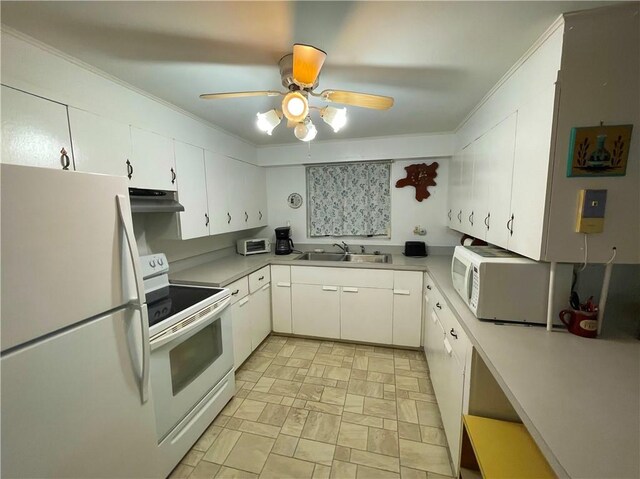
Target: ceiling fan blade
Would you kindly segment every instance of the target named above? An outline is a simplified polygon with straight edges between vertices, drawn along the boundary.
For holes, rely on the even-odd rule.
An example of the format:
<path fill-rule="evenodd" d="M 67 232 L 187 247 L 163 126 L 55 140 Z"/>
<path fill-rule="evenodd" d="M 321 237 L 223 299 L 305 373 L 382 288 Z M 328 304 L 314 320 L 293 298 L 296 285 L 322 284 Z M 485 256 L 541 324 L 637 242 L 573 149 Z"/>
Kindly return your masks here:
<path fill-rule="evenodd" d="M 284 94 L 277 91 L 246 91 L 244 92 L 234 92 L 218 93 L 204 94 L 200 95 L 200 99 L 215 99 L 238 98 L 246 97 L 267 96 L 280 96 Z"/>
<path fill-rule="evenodd" d="M 333 103 L 338 103 L 372 109 L 386 110 L 392 107 L 394 103 L 394 99 L 392 97 L 362 93 L 339 90 L 325 90 L 319 94 L 312 94 L 321 98 L 322 100 Z"/>
<path fill-rule="evenodd" d="M 314 85 L 326 58 L 326 53 L 319 49 L 310 45 L 300 44 L 294 44 L 293 49 L 293 78 L 298 85 L 304 88 L 310 88 Z"/>

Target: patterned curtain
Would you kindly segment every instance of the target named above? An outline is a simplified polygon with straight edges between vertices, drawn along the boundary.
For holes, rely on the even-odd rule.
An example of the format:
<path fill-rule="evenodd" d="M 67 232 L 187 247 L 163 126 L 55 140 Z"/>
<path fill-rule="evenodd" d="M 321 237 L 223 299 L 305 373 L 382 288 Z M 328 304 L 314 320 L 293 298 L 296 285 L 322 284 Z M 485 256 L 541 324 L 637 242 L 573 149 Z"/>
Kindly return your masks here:
<path fill-rule="evenodd" d="M 331 236 L 390 236 L 390 209 L 390 162 L 362 162 L 358 163 L 322 165 L 307 167 L 308 232 L 310 237 Z"/>

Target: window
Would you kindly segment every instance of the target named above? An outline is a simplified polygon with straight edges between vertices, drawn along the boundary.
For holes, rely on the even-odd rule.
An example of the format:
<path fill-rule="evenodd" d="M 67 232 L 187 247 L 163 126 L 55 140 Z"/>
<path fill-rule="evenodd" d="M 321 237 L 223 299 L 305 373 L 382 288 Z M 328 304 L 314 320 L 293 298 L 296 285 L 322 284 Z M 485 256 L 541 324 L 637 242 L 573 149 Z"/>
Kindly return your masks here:
<path fill-rule="evenodd" d="M 308 218 L 307 224 L 309 237 L 334 236 L 378 236 L 391 237 L 391 222 L 390 177 L 391 162 L 368 162 L 320 165 L 306 167 Z"/>

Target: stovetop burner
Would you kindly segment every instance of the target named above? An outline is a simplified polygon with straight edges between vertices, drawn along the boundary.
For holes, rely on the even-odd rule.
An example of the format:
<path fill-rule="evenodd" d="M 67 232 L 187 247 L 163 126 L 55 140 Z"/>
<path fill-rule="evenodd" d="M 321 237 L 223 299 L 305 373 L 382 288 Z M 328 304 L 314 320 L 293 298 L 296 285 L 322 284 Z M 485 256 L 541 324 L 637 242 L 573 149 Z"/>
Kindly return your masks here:
<path fill-rule="evenodd" d="M 158 298 L 158 294 L 151 295 L 147 295 L 149 322 L 149 326 L 155 325 L 214 295 L 224 290 L 221 288 L 209 288 L 175 285 L 171 284 L 166 288 L 161 289 L 165 294 Z"/>

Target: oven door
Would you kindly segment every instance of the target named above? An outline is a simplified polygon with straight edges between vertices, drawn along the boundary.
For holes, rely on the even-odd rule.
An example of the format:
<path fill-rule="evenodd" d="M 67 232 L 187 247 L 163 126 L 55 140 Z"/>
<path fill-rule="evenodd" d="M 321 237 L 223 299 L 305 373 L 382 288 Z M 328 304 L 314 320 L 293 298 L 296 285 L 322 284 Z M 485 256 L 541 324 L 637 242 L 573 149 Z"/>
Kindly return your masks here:
<path fill-rule="evenodd" d="M 171 328 L 166 334 L 160 335 L 151 341 L 151 364 L 150 372 L 157 427 L 158 443 L 162 440 L 193 408 L 233 367 L 233 346 L 231 322 L 227 299 L 220 307 L 180 329 Z"/>

